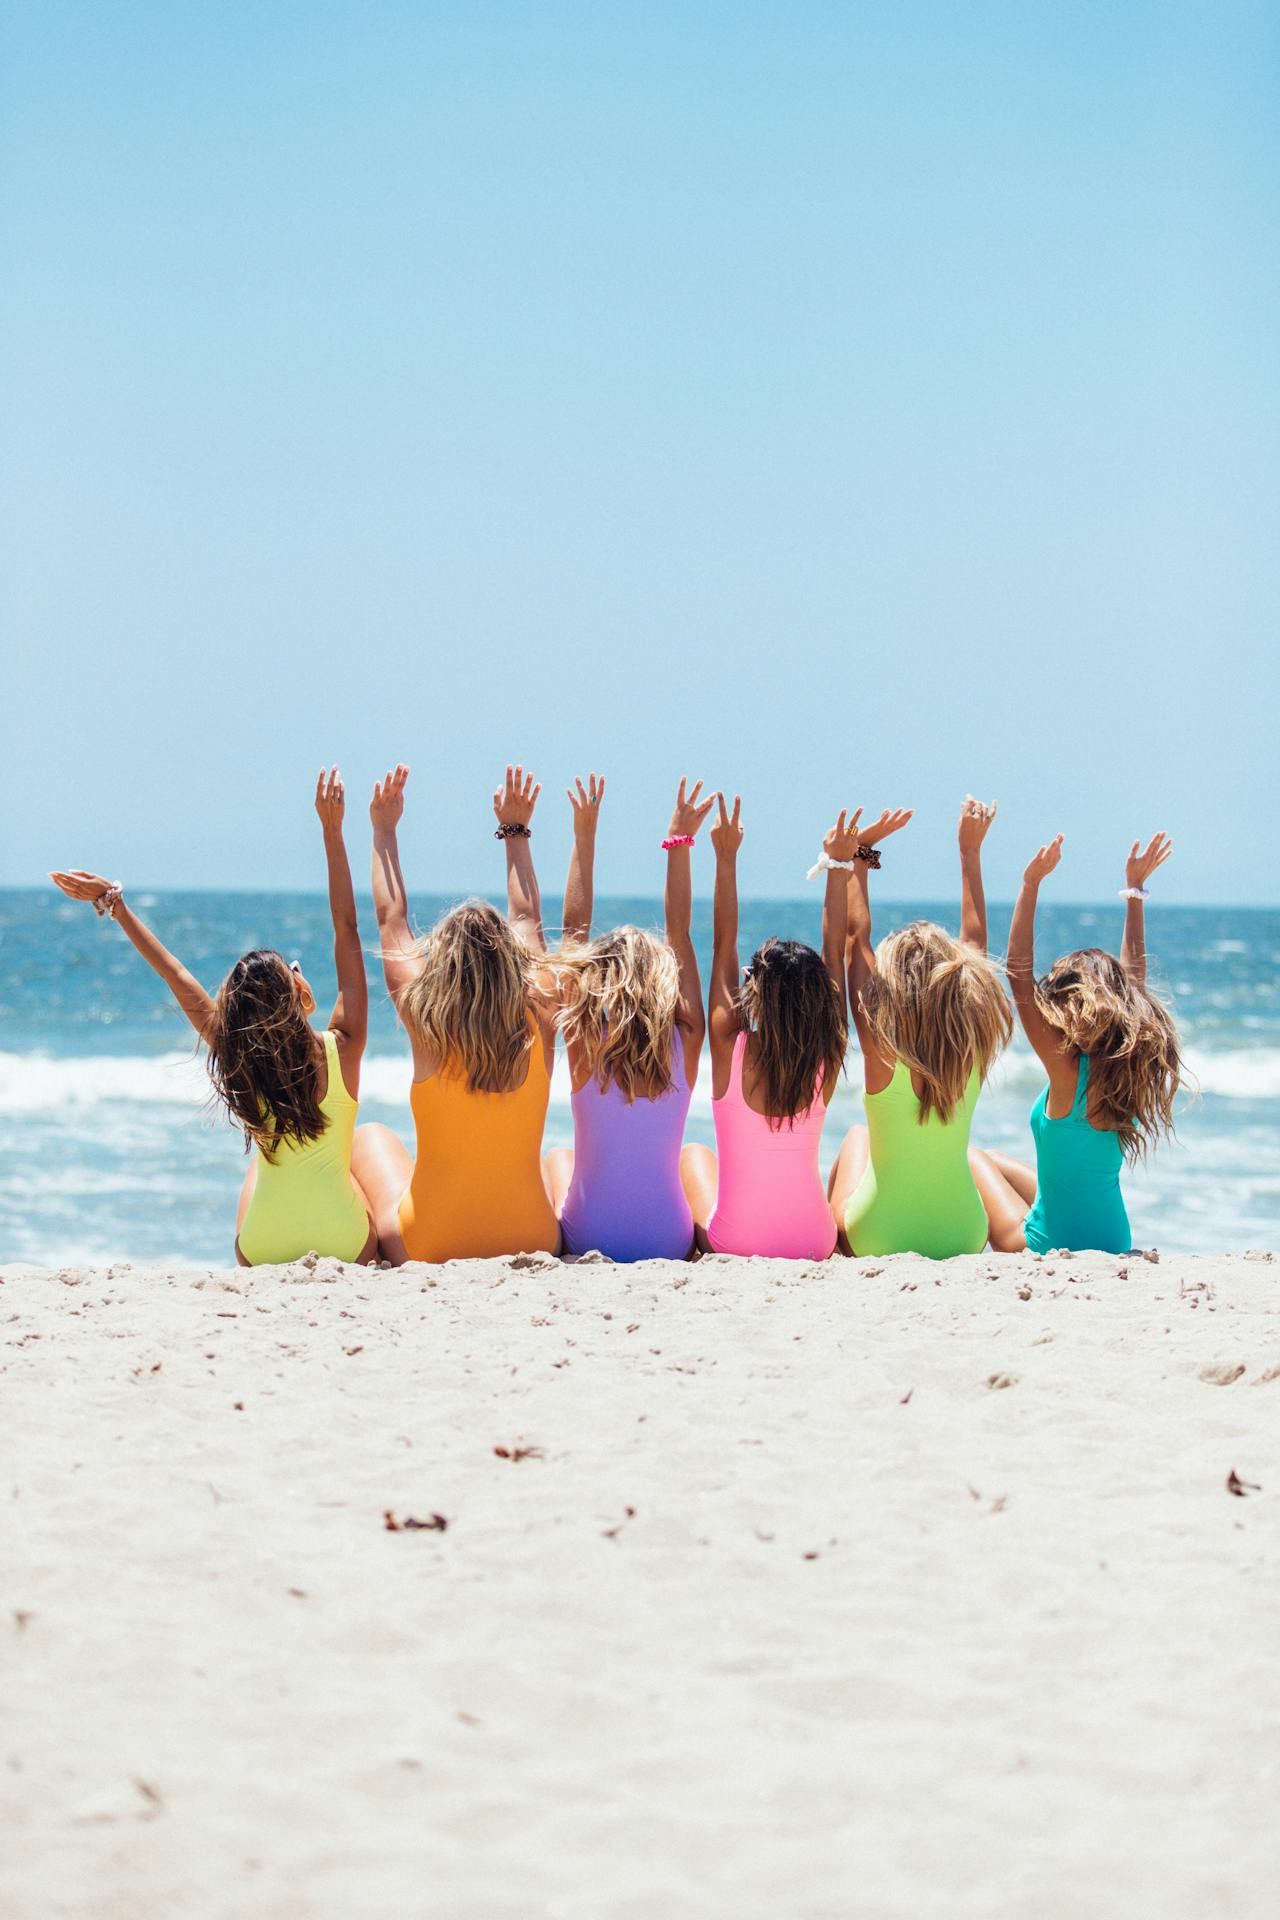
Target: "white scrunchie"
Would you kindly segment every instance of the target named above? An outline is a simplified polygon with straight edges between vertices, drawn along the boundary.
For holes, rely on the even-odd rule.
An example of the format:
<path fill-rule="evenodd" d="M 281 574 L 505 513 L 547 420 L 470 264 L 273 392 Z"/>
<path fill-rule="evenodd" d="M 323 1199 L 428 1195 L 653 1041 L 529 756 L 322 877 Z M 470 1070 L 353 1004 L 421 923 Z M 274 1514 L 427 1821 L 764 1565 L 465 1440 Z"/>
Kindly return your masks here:
<path fill-rule="evenodd" d="M 816 878 L 822 872 L 833 869 L 853 871 L 856 865 L 855 860 L 841 860 L 833 859 L 823 852 L 807 872 L 806 877 L 810 881 Z"/>

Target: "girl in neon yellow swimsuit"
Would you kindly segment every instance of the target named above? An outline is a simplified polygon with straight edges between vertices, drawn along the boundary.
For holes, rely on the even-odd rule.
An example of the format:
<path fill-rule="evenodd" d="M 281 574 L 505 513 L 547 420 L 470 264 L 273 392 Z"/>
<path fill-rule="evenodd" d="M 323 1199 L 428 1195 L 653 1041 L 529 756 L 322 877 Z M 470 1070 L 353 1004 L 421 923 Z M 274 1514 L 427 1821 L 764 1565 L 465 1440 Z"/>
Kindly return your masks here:
<path fill-rule="evenodd" d="M 311 1251 L 365 1263 L 377 1257 L 378 1245 L 365 1196 L 351 1168 L 365 1130 L 355 1128 L 360 1065 L 366 1037 L 367 989 L 352 886 L 342 832 L 344 797 L 337 768 L 319 778 L 314 801 L 324 829 L 339 995 L 325 1033 L 316 1033 L 308 1020 L 317 1003 L 300 967 L 270 949 L 244 954 L 212 997 L 127 906 L 120 886 L 83 870 L 52 873 L 53 882 L 69 897 L 85 900 L 119 924 L 133 945 L 166 983 L 209 1051 L 208 1069 L 219 1099 L 255 1154 L 243 1184 L 237 1217 L 236 1256 L 242 1266 L 291 1261 Z"/>
<path fill-rule="evenodd" d="M 832 1172 L 829 1192 L 844 1250 L 866 1256 L 912 1251 L 936 1259 L 981 1251 L 988 1239 L 987 1215 L 969 1163 L 969 1128 L 981 1084 L 1012 1032 L 1012 1015 L 996 969 L 986 956 L 986 915 L 981 873 L 981 845 L 996 810 L 967 797 L 959 828 L 962 880 L 961 938 L 957 940 L 933 922 L 915 922 L 872 948 L 867 878 L 867 861 L 859 859 L 850 893 L 848 973 L 853 1014 L 864 1059 L 867 1126 L 850 1129 Z M 886 816 L 873 830 L 879 839 L 907 823 L 909 811 Z"/>

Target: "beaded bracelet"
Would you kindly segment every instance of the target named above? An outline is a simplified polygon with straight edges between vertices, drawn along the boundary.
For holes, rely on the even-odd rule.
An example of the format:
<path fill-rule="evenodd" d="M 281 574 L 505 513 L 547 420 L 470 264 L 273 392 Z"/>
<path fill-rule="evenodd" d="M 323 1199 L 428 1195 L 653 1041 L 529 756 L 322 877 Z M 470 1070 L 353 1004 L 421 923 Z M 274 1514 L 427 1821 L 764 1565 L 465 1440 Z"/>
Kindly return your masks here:
<path fill-rule="evenodd" d="M 691 834 L 677 834 L 663 839 L 661 844 L 664 851 L 686 846 L 692 847 L 695 843 L 695 836 Z"/>
<path fill-rule="evenodd" d="M 855 858 L 864 862 L 875 871 L 881 867 L 881 857 L 879 849 L 872 846 L 860 844 L 855 851 Z"/>
<path fill-rule="evenodd" d="M 511 838 L 531 838 L 531 829 L 528 825 L 516 822 L 503 822 L 496 828 L 494 837 L 504 840 Z"/>

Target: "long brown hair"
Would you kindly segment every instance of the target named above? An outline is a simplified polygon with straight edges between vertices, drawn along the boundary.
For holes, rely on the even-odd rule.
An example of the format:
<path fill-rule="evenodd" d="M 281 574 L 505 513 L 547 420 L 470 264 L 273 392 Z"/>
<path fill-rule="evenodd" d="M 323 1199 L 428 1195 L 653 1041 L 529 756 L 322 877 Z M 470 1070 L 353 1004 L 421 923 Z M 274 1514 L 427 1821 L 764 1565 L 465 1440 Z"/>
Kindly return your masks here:
<path fill-rule="evenodd" d="M 803 942 L 770 938 L 757 950 L 748 966 L 739 995 L 740 1018 L 756 1039 L 754 1061 L 764 1096 L 764 1112 L 776 1128 L 807 1111 L 818 1096 L 820 1075 L 824 1086 L 842 1069 L 848 1042 L 847 1016 L 842 996 L 819 953 Z"/>
<path fill-rule="evenodd" d="M 206 1038 L 209 1049 L 208 1070 L 218 1099 L 245 1136 L 247 1149 L 255 1144 L 269 1162 L 281 1141 L 302 1144 L 323 1134 L 327 1123 L 321 1108 L 318 1087 L 321 1047 L 305 1013 L 291 972 L 282 955 L 273 950 L 252 950 L 238 960 L 215 996 L 213 1018 Z"/>
<path fill-rule="evenodd" d="M 399 1013 L 408 1031 L 434 1059 L 437 1071 L 462 1071 L 471 1092 L 509 1092 L 521 1083 L 533 1041 L 530 1019 L 533 977 L 532 957 L 502 914 L 489 903 L 470 899 L 446 914 L 418 944 L 423 969 L 399 997 Z"/>
<path fill-rule="evenodd" d="M 901 1061 L 922 1081 L 918 1119 L 923 1125 L 932 1111 L 947 1123 L 961 1100 L 975 1067 L 983 1081 L 1014 1030 L 1012 1016 L 997 966 L 987 956 L 930 921 L 917 921 L 886 937 L 876 949 L 876 969 L 862 990 L 861 1001 L 877 1049 L 887 1058 Z"/>
<path fill-rule="evenodd" d="M 1118 1134 L 1126 1161 L 1134 1162 L 1173 1130 L 1173 1101 L 1183 1079 L 1178 1032 L 1169 1011 L 1155 995 L 1132 980 L 1118 959 L 1101 949 L 1087 949 L 1062 957 L 1036 985 L 1036 1001 L 1046 1020 L 1062 1035 L 1064 1046 L 1089 1058 L 1087 1112 L 1092 1125 Z"/>
<path fill-rule="evenodd" d="M 663 940 L 634 926 L 623 926 L 559 957 L 557 965 L 562 995 L 561 1028 L 568 1044 L 581 1047 L 591 1063 L 591 1076 L 602 1090 L 615 1083 L 629 1104 L 638 1098 L 657 1099 L 673 1086 L 673 1055 L 679 995 L 679 971 L 675 953 Z"/>

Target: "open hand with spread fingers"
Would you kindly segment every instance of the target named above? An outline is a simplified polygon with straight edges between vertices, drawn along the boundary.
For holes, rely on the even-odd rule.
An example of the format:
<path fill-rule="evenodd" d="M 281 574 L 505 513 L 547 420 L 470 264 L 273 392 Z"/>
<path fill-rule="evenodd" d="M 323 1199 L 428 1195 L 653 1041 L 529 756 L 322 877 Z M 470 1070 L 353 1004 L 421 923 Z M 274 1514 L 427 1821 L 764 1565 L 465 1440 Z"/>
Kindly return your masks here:
<path fill-rule="evenodd" d="M 667 838 L 673 840 L 694 839 L 719 796 L 713 793 L 703 800 L 701 796 L 703 783 L 701 779 L 696 782 L 691 790 L 687 791 L 687 777 L 681 777 Z"/>
<path fill-rule="evenodd" d="M 1039 848 L 1024 870 L 1024 881 L 1030 885 L 1036 886 L 1059 865 L 1064 838 L 1063 834 L 1058 834 L 1050 843 Z"/>
<path fill-rule="evenodd" d="M 958 838 L 961 853 L 978 851 L 981 847 L 986 834 L 996 815 L 997 808 L 996 803 L 984 803 L 967 794 L 964 801 L 959 819 Z"/>
<path fill-rule="evenodd" d="M 575 839 L 594 838 L 599 818 L 599 811 L 605 789 L 605 778 L 592 772 L 585 787 L 580 778 L 575 778 L 576 793 L 573 788 L 566 790 L 573 814 L 573 828 Z"/>
<path fill-rule="evenodd" d="M 507 765 L 504 786 L 493 793 L 493 808 L 500 828 L 513 829 L 527 834 L 535 806 L 541 790 L 540 783 L 535 783 L 532 773 L 526 774 L 522 765 Z"/>
<path fill-rule="evenodd" d="M 403 813 L 405 784 L 409 775 L 409 767 L 398 763 L 394 771 L 388 770 L 381 781 L 376 783 L 370 806 L 370 819 L 375 832 L 390 832 L 395 830 Z"/>
<path fill-rule="evenodd" d="M 718 805 L 718 817 L 711 830 L 711 843 L 718 857 L 735 858 L 744 837 L 744 830 L 741 824 L 741 796 L 734 796 L 732 815 L 727 809 L 723 793 L 717 793 L 714 797 Z"/>
<path fill-rule="evenodd" d="M 1128 888 L 1145 889 L 1147 881 L 1157 868 L 1171 856 L 1174 847 L 1170 838 L 1165 832 L 1156 832 L 1144 849 L 1136 839 L 1130 850 L 1126 863 L 1126 884 Z"/>
<path fill-rule="evenodd" d="M 315 808 L 323 828 L 328 831 L 342 828 L 345 810 L 345 794 L 344 785 L 338 768 L 334 766 L 327 775 L 324 769 L 320 770 L 315 791 Z"/>
<path fill-rule="evenodd" d="M 865 847 L 874 846 L 906 826 L 913 816 L 913 809 L 885 809 L 876 820 L 858 829 L 858 844 Z"/>

